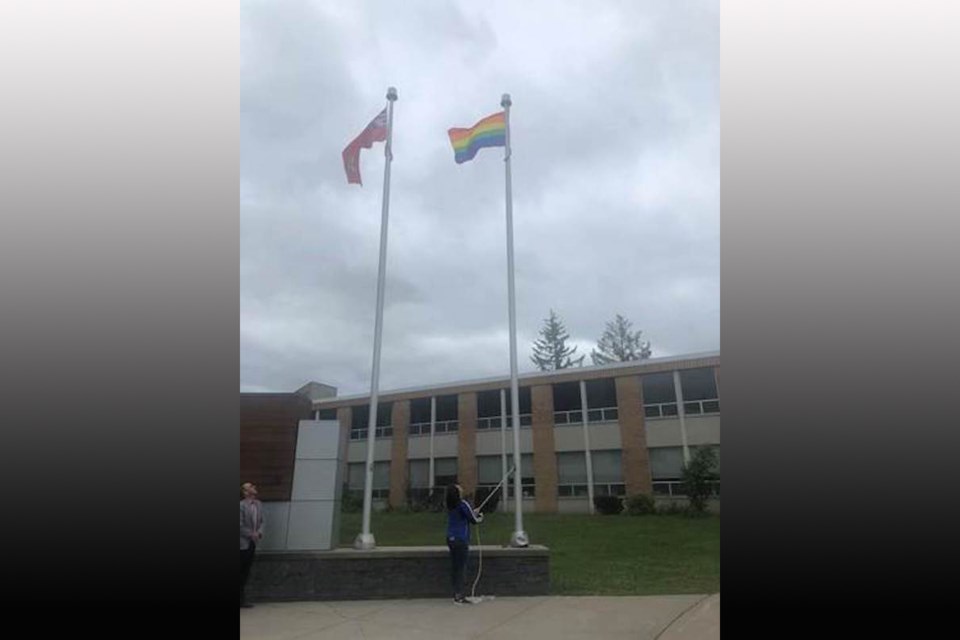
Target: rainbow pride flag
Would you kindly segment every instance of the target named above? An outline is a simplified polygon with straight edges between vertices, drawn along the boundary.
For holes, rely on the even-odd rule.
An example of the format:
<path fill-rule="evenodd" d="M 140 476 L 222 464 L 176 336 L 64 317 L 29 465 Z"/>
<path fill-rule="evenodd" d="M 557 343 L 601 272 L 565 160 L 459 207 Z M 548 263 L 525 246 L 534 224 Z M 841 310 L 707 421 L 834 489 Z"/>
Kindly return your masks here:
<path fill-rule="evenodd" d="M 455 153 L 455 161 L 459 164 L 473 159 L 479 149 L 487 147 L 506 147 L 506 124 L 504 112 L 500 112 L 482 119 L 471 128 L 449 128 L 448 134 Z"/>

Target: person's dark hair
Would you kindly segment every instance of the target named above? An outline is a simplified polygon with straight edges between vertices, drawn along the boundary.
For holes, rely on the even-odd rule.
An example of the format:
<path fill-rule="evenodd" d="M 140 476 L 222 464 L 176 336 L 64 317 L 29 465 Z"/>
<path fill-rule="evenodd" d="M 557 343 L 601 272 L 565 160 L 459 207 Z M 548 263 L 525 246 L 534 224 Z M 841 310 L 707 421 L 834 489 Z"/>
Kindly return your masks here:
<path fill-rule="evenodd" d="M 451 484 L 447 486 L 445 493 L 445 500 L 448 511 L 456 509 L 461 500 L 460 492 L 456 484 Z"/>

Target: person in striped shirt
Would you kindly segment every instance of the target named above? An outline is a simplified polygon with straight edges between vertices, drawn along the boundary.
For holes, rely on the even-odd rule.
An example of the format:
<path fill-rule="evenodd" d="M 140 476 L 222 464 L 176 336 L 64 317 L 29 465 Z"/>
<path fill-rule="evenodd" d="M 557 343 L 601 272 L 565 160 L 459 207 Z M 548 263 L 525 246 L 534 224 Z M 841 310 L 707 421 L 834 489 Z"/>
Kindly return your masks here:
<path fill-rule="evenodd" d="M 240 549 L 241 565 L 240 588 L 240 608 L 249 608 L 253 606 L 247 602 L 245 595 L 245 588 L 256 549 L 257 542 L 262 539 L 264 522 L 262 504 L 257 498 L 258 493 L 255 485 L 248 482 L 241 485 L 242 498 L 240 502 Z"/>

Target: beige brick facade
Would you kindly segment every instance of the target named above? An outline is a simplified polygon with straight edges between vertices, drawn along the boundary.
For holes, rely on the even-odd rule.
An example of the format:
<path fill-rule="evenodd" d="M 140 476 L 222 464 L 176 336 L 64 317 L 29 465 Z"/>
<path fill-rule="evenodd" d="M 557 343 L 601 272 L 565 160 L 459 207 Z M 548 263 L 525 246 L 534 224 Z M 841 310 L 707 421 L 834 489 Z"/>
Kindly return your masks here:
<path fill-rule="evenodd" d="M 536 483 L 535 508 L 536 512 L 555 513 L 561 505 L 557 493 L 558 480 L 554 420 L 554 384 L 577 380 L 612 379 L 616 388 L 623 481 L 628 495 L 652 493 L 647 427 L 644 415 L 642 376 L 655 373 L 706 367 L 713 368 L 718 398 L 720 382 L 719 356 L 711 354 L 650 363 L 639 363 L 548 373 L 524 374 L 522 386 L 530 388 L 534 478 Z M 459 426 L 456 448 L 459 481 L 467 495 L 475 494 L 477 483 L 477 404 L 479 391 L 503 388 L 509 385 L 509 380 L 489 380 L 443 385 L 428 389 L 388 392 L 381 395 L 380 400 L 393 403 L 391 418 L 393 433 L 390 445 L 390 506 L 398 507 L 406 502 L 409 479 L 409 445 L 410 399 L 439 395 L 456 394 Z M 362 397 L 325 399 L 314 402 L 315 409 L 336 408 L 340 429 L 340 451 L 343 461 L 343 481 L 348 482 L 347 463 L 353 406 L 362 406 Z M 672 420 L 651 421 L 650 436 L 655 446 L 672 446 Z M 715 424 L 702 421 L 709 442 L 719 442 L 719 415 Z M 452 439 L 444 438 L 444 448 L 452 444 Z M 560 439 L 561 450 L 571 449 Z M 425 447 L 420 447 L 419 458 L 424 456 Z M 452 447 L 443 455 L 453 455 Z"/>
<path fill-rule="evenodd" d="M 406 503 L 406 498 L 408 475 L 407 453 L 408 447 L 408 429 L 410 414 L 410 404 L 408 400 L 394 402 L 392 406 L 391 424 L 393 432 L 391 454 L 389 504 L 393 507 L 400 507 Z"/>
<path fill-rule="evenodd" d="M 458 480 L 465 495 L 472 495 L 477 487 L 476 434 L 477 394 L 473 391 L 459 394 L 458 401 L 458 417 L 459 425 L 458 430 L 459 434 L 458 441 Z"/>
<path fill-rule="evenodd" d="M 644 419 L 641 378 L 637 375 L 616 377 L 615 381 L 617 394 L 619 422 L 621 431 L 622 451 L 622 468 L 627 496 L 641 493 L 652 496 L 652 485 Z"/>
<path fill-rule="evenodd" d="M 534 452 L 533 459 L 536 488 L 535 493 L 535 508 L 537 512 L 556 512 L 558 500 L 557 491 L 557 466 L 554 439 L 554 410 L 552 385 L 538 385 L 531 388 L 532 425 Z"/>

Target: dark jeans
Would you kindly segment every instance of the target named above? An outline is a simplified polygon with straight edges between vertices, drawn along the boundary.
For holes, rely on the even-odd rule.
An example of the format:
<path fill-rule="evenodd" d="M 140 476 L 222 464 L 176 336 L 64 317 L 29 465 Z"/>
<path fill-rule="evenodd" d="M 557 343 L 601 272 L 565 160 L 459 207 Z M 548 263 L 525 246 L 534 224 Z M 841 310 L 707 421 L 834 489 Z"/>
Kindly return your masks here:
<path fill-rule="evenodd" d="M 240 605 L 246 603 L 245 594 L 245 586 L 248 579 L 256 548 L 256 544 L 251 541 L 249 549 L 244 550 L 240 550 Z"/>
<path fill-rule="evenodd" d="M 451 579 L 454 596 L 460 596 L 464 595 L 463 587 L 464 575 L 468 557 L 469 547 L 467 542 L 448 538 L 448 547 L 450 551 L 451 565 Z"/>

